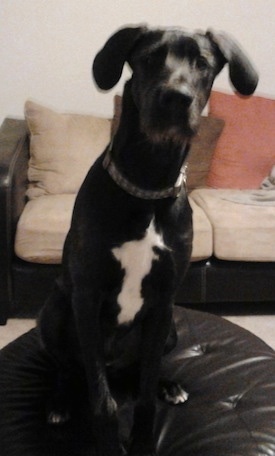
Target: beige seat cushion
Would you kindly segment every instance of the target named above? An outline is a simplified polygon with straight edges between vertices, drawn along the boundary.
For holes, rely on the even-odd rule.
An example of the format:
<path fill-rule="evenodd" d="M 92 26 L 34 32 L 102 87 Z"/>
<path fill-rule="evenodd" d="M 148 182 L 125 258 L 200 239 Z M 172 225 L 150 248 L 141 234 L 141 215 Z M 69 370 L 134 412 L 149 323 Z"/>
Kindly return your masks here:
<path fill-rule="evenodd" d="M 204 210 L 212 225 L 214 237 L 214 253 L 217 258 L 224 260 L 251 261 L 275 261 L 275 206 L 242 204 L 235 202 L 236 195 L 240 190 L 197 189 L 193 191 L 191 195 L 193 200 Z"/>
<path fill-rule="evenodd" d="M 77 195 L 65 194 L 63 195 L 52 195 L 42 196 L 36 199 L 28 201 L 18 222 L 15 243 L 15 252 L 17 256 L 26 261 L 38 263 L 57 264 L 61 262 L 62 255 L 62 251 L 66 235 L 69 229 L 70 225 L 73 207 Z"/>
<path fill-rule="evenodd" d="M 211 223 L 200 206 L 196 203 L 191 194 L 189 197 L 189 201 L 193 212 L 193 245 L 192 252 L 191 261 L 197 261 L 209 258 L 213 253 L 213 236 Z"/>
<path fill-rule="evenodd" d="M 45 195 L 30 201 L 27 203 L 17 225 L 15 248 L 16 255 L 25 261 L 38 263 L 57 264 L 61 262 L 62 256 L 62 251 L 66 235 L 69 229 L 73 207 L 76 195 L 64 194 L 66 195 Z M 207 258 L 212 255 L 212 230 L 211 225 L 201 208 L 190 198 L 190 202 L 193 210 L 194 232 L 194 238 L 192 260 L 195 261 Z"/>
<path fill-rule="evenodd" d="M 111 122 L 107 119 L 100 118 L 89 115 L 61 114 L 32 102 L 28 100 L 25 105 L 25 116 L 30 132 L 30 156 L 28 174 L 30 183 L 27 195 L 30 199 L 49 194 L 76 194 L 91 165 L 104 150 L 110 139 Z"/>

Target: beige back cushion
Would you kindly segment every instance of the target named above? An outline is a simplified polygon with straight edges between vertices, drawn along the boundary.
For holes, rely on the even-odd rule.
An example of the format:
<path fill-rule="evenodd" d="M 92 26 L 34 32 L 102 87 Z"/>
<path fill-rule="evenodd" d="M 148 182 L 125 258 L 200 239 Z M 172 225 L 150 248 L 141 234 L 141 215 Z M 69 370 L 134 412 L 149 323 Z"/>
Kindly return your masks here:
<path fill-rule="evenodd" d="M 30 132 L 30 157 L 28 174 L 29 184 L 27 195 L 31 200 L 43 195 L 58 194 L 76 194 L 87 172 L 96 159 L 104 150 L 110 139 L 110 120 L 87 115 L 67 114 L 61 114 L 28 100 L 25 105 L 25 116 Z"/>

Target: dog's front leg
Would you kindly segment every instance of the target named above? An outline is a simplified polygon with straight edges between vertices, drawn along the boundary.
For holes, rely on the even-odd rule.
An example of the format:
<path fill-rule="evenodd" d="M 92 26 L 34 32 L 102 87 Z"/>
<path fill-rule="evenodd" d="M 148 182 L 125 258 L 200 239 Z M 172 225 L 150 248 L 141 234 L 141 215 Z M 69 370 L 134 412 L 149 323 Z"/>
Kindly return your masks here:
<path fill-rule="evenodd" d="M 80 291 L 75 292 L 73 298 L 73 306 L 80 345 L 81 357 L 84 364 L 88 386 L 89 398 L 93 422 L 93 431 L 97 447 L 98 454 L 101 456 L 118 456 L 121 454 L 118 437 L 118 426 L 116 410 L 116 404 L 111 395 L 106 376 L 106 372 L 104 356 L 104 346 L 100 322 L 100 299 L 92 295 L 88 290 L 84 288 Z"/>
<path fill-rule="evenodd" d="M 160 367 L 166 339 L 168 337 L 172 313 L 171 306 L 163 302 L 148 311 L 143 323 L 143 329 L 141 351 L 140 380 L 140 388 L 139 397 L 134 410 L 134 421 L 132 430 L 130 452 L 130 456 L 151 456 L 155 454 L 154 427 L 154 422 Z"/>

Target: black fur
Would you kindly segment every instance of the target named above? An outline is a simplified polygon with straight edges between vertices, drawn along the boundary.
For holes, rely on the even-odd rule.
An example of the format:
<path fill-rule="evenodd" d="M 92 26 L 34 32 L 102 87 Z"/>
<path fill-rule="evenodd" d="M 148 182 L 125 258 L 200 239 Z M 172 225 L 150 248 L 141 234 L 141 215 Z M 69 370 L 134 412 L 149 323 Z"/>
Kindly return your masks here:
<path fill-rule="evenodd" d="M 70 230 L 67 236 L 64 248 L 62 273 L 40 316 L 39 325 L 43 344 L 56 360 L 60 373 L 49 419 L 53 423 L 63 422 L 68 416 L 68 391 L 64 384 L 73 371 L 75 376 L 84 365 L 93 422 L 93 430 L 98 446 L 98 454 L 106 456 L 118 456 L 121 452 L 117 429 L 116 406 L 109 389 L 108 372 L 114 374 L 132 365 L 139 368 L 139 392 L 134 414 L 134 422 L 128 450 L 131 455 L 152 455 L 155 451 L 153 429 L 161 356 L 176 343 L 175 330 L 172 320 L 172 307 L 178 283 L 183 278 L 189 263 L 192 245 L 192 213 L 183 187 L 178 198 L 170 197 L 158 200 L 138 198 L 127 193 L 115 183 L 103 166 L 106 150 L 91 168 L 77 196 Z M 219 43 L 233 42 L 214 34 L 189 34 L 180 29 L 152 30 L 142 26 L 122 29 L 111 37 L 95 59 L 93 69 L 96 82 L 102 89 L 110 89 L 119 80 L 125 61 L 130 64 L 134 76 L 125 84 L 121 121 L 112 145 L 111 155 L 118 169 L 132 183 L 142 189 L 157 191 L 174 185 L 187 154 L 189 142 L 198 129 L 201 113 L 208 99 L 214 78 L 230 58 Z M 135 240 L 142 240 L 152 220 L 156 231 L 162 238 L 165 247 L 153 246 L 154 259 L 150 271 L 143 279 L 141 285 L 142 307 L 128 324 L 118 324 L 120 309 L 117 299 L 123 285 L 125 271 L 114 255 L 113 249 Z M 244 86 L 247 93 L 254 90 L 256 74 L 234 41 L 233 63 L 234 83 L 238 88 Z M 179 387 L 169 385 L 170 394 L 179 394 Z M 236 67 L 239 59 L 239 76 L 236 77 Z"/>

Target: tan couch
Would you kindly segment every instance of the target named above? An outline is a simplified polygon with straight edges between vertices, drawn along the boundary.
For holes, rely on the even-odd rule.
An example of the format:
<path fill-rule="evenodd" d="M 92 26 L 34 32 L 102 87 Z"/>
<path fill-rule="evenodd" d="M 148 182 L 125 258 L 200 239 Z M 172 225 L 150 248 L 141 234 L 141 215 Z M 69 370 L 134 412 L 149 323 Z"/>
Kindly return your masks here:
<path fill-rule="evenodd" d="M 29 168 L 28 173 L 29 185 L 26 193 L 29 199 L 20 218 L 16 231 L 15 248 L 16 255 L 23 260 L 38 263 L 59 264 L 61 261 L 63 244 L 70 225 L 70 221 L 76 194 L 89 168 L 108 143 L 110 139 L 111 121 L 91 116 L 61 114 L 29 101 L 25 107 L 25 115 L 31 135 Z M 214 255 L 221 260 L 252 261 L 259 261 L 263 262 L 275 260 L 275 201 L 252 200 L 255 189 L 247 190 L 205 188 L 212 154 L 223 128 L 223 121 L 209 117 L 203 119 L 199 133 L 194 141 L 189 158 L 188 182 L 189 200 L 193 210 L 194 237 L 193 241 L 192 262 L 206 259 Z"/>

